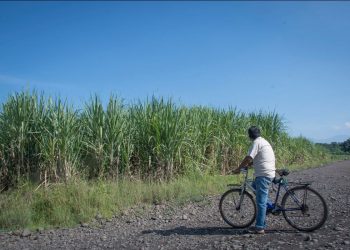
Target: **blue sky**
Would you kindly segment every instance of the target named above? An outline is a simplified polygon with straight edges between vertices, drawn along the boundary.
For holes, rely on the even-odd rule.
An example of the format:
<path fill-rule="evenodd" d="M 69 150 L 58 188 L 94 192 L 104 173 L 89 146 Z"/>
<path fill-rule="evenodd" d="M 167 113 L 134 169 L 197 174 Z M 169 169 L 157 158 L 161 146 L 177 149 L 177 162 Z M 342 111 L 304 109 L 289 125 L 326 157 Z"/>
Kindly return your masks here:
<path fill-rule="evenodd" d="M 9 94 L 26 88 L 37 89 L 51 95 L 61 95 L 76 105 L 83 103 L 93 93 L 98 93 L 105 101 L 112 92 L 130 102 L 153 95 L 169 97 L 185 105 L 206 105 L 225 108 L 232 106 L 244 111 L 276 111 L 284 116 L 291 134 L 295 136 L 301 135 L 319 140 L 336 136 L 350 137 L 350 114 L 349 110 L 350 74 L 350 2 L 216 2 L 207 2 L 42 2 L 0 2 L 0 102 L 4 102 Z"/>

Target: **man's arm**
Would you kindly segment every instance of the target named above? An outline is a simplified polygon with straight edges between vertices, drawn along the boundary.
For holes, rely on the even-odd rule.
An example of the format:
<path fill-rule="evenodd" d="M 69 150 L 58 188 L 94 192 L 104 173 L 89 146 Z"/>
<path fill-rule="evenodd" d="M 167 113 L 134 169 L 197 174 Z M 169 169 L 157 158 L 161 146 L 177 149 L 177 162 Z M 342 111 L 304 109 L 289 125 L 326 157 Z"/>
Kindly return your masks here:
<path fill-rule="evenodd" d="M 239 174 L 242 168 L 248 167 L 252 165 L 253 161 L 252 157 L 250 156 L 246 156 L 241 163 L 238 168 L 233 171 L 234 174 Z"/>

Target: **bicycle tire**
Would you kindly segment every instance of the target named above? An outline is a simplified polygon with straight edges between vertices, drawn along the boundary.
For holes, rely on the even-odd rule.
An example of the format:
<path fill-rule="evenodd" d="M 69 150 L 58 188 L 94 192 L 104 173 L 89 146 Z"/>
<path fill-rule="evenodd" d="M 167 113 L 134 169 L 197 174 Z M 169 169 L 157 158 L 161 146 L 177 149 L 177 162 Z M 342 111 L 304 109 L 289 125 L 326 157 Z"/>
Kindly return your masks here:
<path fill-rule="evenodd" d="M 323 197 L 315 190 L 310 187 L 306 186 L 298 186 L 290 189 L 286 192 L 282 199 L 281 208 L 282 206 L 282 212 L 284 217 L 288 224 L 297 229 L 301 231 L 305 231 L 309 232 L 320 228 L 324 224 L 327 219 L 328 215 L 328 207 Z M 312 195 L 314 200 L 310 201 L 310 198 L 307 204 L 308 197 L 306 199 L 305 205 L 303 201 L 303 209 L 295 211 L 288 211 L 286 210 L 291 209 L 290 205 L 285 204 L 292 201 L 292 203 L 296 204 L 292 197 L 293 195 L 295 199 L 295 193 L 300 192 L 308 193 Z M 321 210 L 320 219 L 311 225 L 306 226 L 306 218 L 305 213 L 309 211 L 313 207 Z M 295 218 L 300 217 L 304 225 L 301 225 L 296 222 L 296 220 L 293 220 L 293 214 L 299 214 L 299 216 L 294 216 Z M 311 211 L 311 213 L 315 213 L 315 211 Z"/>
<path fill-rule="evenodd" d="M 220 213 L 224 221 L 228 224 L 234 228 L 244 228 L 248 227 L 255 221 L 256 215 L 256 204 L 251 194 L 245 191 L 244 194 L 243 201 L 239 210 L 233 208 L 232 204 L 230 204 L 230 193 L 234 196 L 240 197 L 241 189 L 230 189 L 223 194 L 220 200 L 219 207 Z M 247 221 L 239 220 L 236 215 L 236 212 L 238 212 L 237 214 L 242 216 L 240 219 L 243 219 L 241 211 L 246 213 Z M 235 200 L 234 198 L 232 203 L 236 204 Z M 239 224 L 240 221 L 243 224 Z M 231 207 L 233 209 L 228 209 Z M 236 217 L 236 219 L 232 218 Z"/>

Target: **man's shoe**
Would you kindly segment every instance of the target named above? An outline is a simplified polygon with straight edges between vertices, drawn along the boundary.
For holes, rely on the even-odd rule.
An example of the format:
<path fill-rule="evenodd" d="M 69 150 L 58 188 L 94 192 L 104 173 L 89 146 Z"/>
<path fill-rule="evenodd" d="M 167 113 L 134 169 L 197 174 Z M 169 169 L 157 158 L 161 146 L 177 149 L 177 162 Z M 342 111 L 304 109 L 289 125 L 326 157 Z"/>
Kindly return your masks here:
<path fill-rule="evenodd" d="M 265 233 L 264 229 L 260 229 L 255 227 L 248 229 L 248 233 L 255 234 L 265 234 Z"/>

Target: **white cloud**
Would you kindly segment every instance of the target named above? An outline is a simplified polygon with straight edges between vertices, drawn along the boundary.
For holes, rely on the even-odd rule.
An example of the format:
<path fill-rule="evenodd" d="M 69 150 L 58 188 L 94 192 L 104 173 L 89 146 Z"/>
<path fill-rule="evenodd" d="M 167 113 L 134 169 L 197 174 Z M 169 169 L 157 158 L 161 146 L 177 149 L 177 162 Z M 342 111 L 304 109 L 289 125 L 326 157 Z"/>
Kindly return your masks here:
<path fill-rule="evenodd" d="M 342 128 L 340 126 L 336 125 L 335 125 L 331 127 L 335 130 L 340 130 Z"/>
<path fill-rule="evenodd" d="M 27 81 L 23 79 L 18 78 L 6 75 L 1 75 L 0 73 L 0 84 L 5 85 L 5 84 L 12 85 L 22 85 L 29 81 Z"/>
<path fill-rule="evenodd" d="M 71 88 L 71 86 L 68 86 L 56 83 L 49 82 L 45 82 L 20 78 L 12 76 L 0 74 L 0 85 L 13 85 L 25 87 L 29 88 L 30 87 L 36 86 L 43 87 L 43 86 L 48 87 L 52 87 L 61 89 L 62 87 Z"/>
<path fill-rule="evenodd" d="M 345 127 L 350 129 L 350 122 L 345 122 Z"/>

